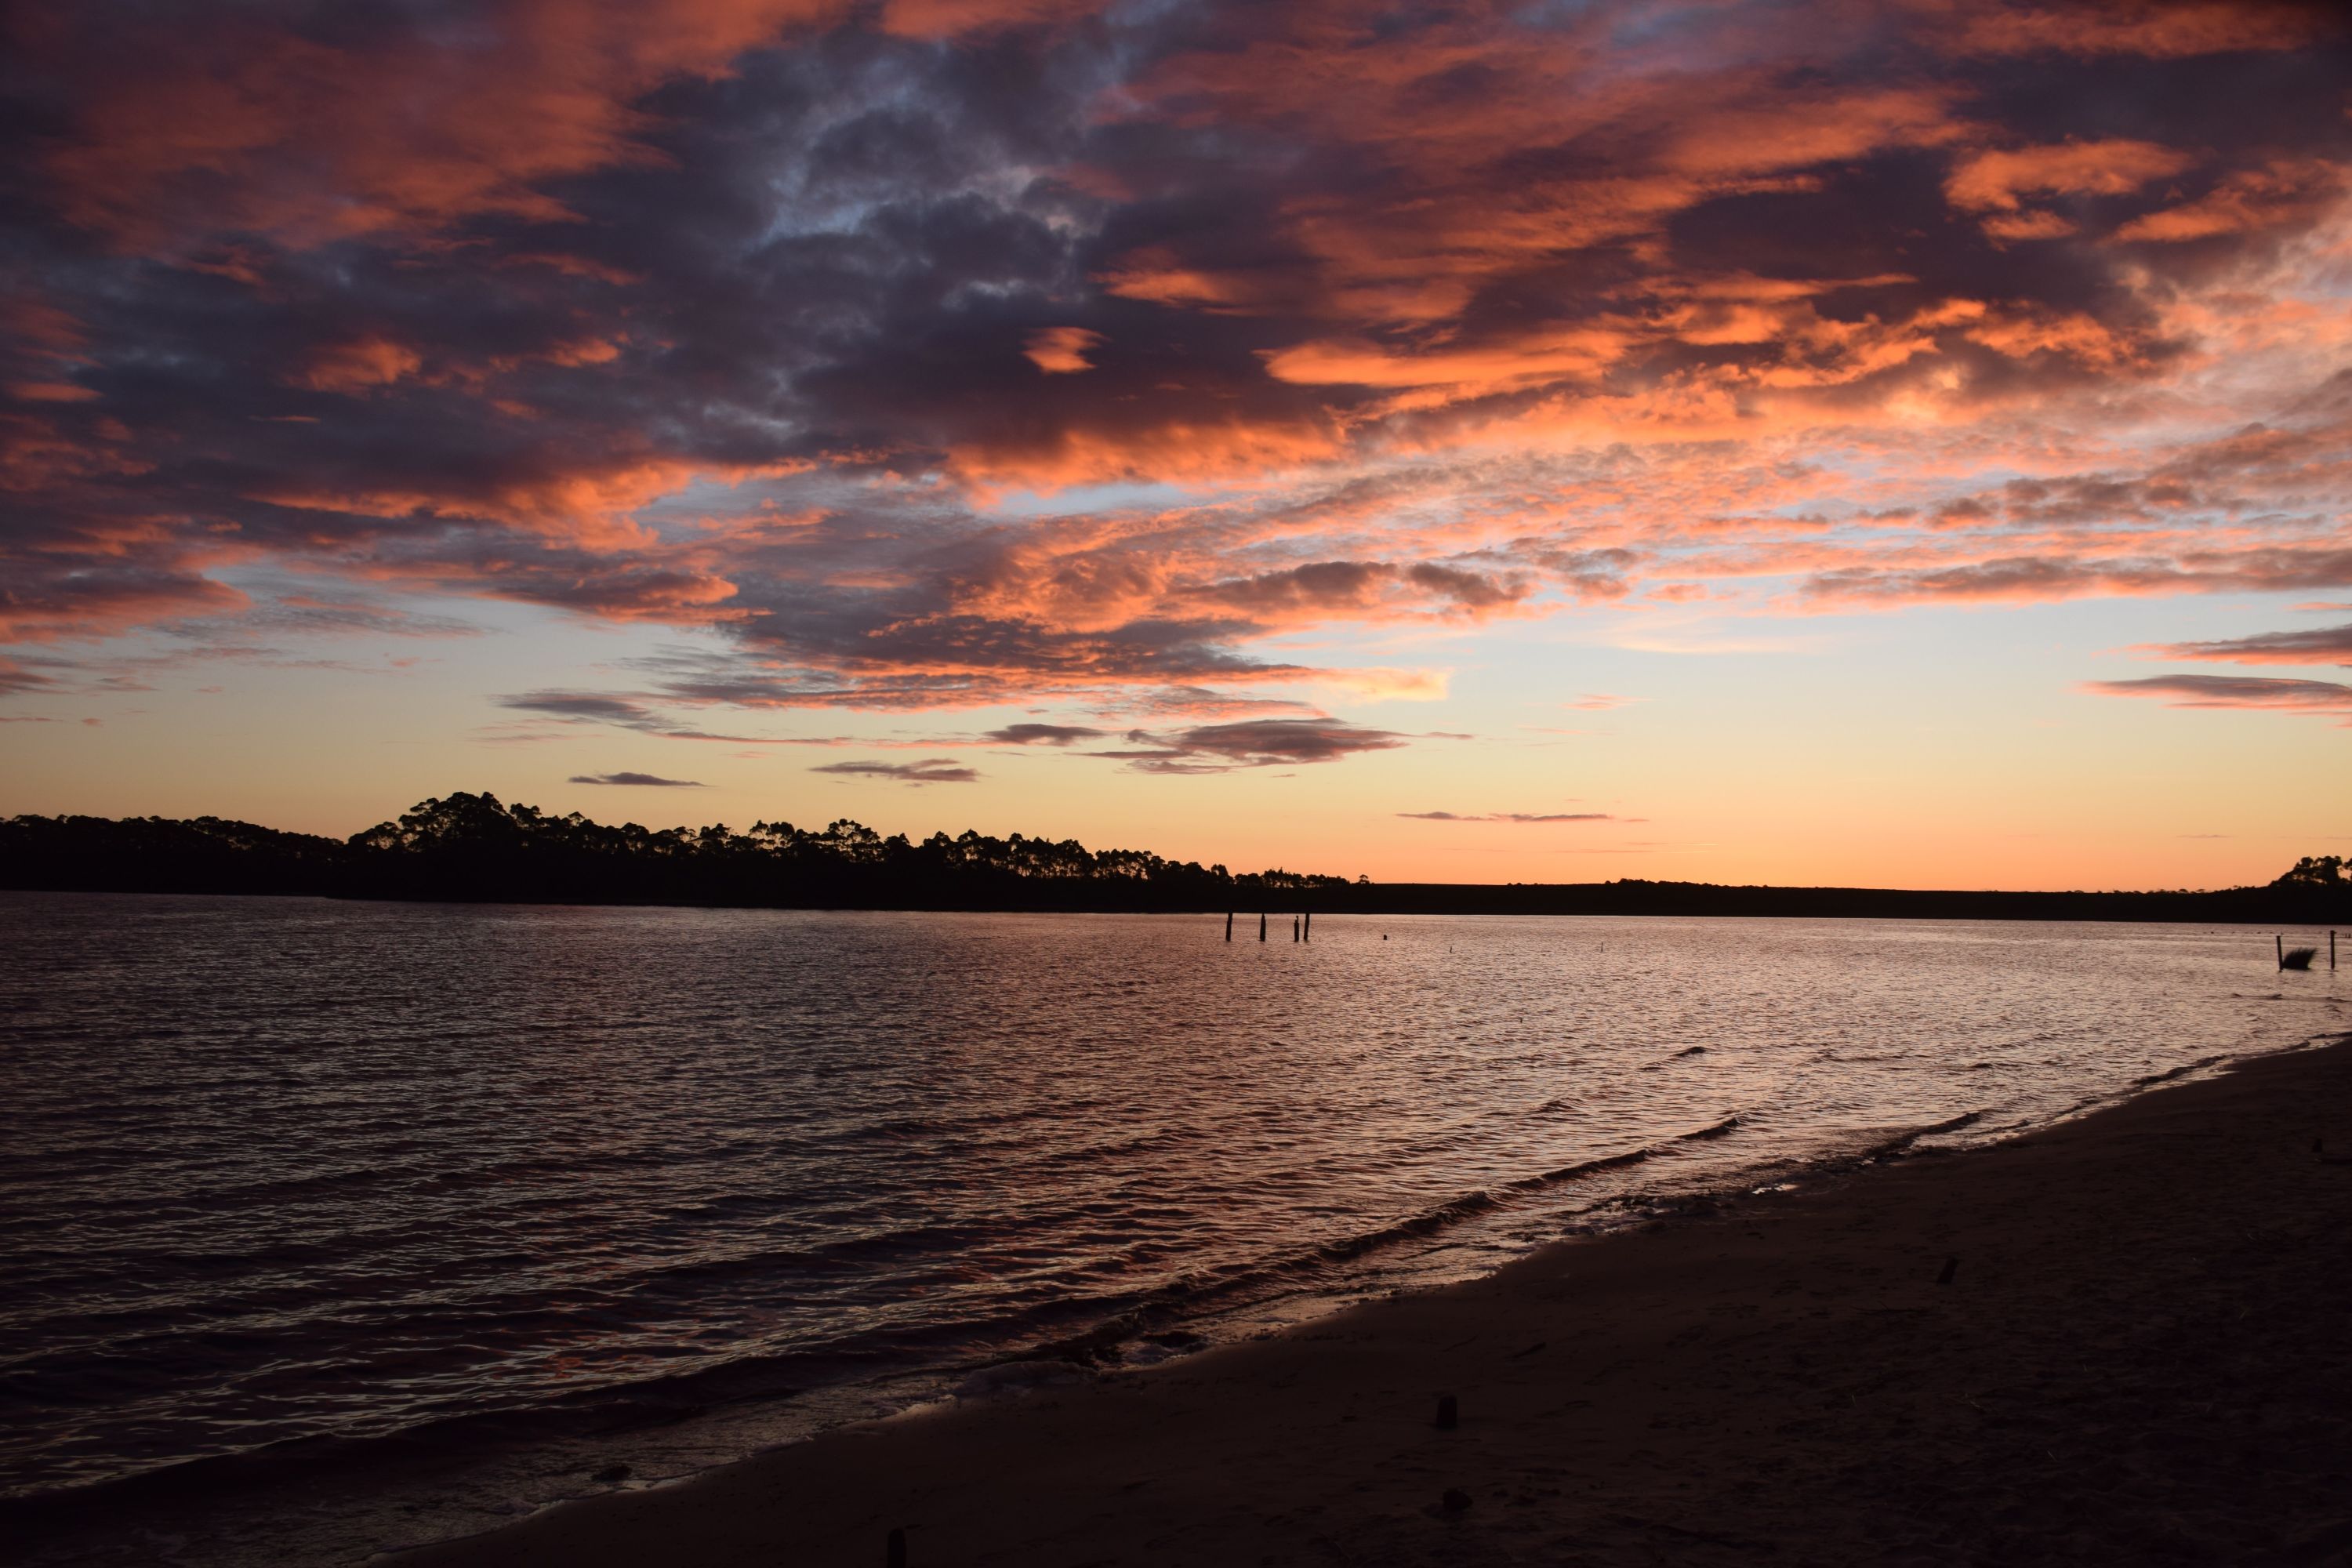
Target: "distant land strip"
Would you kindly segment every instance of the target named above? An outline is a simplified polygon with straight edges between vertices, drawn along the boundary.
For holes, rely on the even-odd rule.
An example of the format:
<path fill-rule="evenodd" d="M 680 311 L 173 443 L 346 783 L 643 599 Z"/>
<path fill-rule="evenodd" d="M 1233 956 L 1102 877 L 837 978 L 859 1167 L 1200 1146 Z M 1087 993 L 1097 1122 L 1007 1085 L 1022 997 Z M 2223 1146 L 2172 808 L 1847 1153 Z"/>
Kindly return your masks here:
<path fill-rule="evenodd" d="M 436 901 L 836 909 L 1243 913 L 1622 915 L 2157 921 L 2352 926 L 2352 883 L 2339 857 L 2305 858 L 2271 884 L 2214 890 L 2032 892 L 1739 886 L 1626 879 L 1600 883 L 1385 883 L 1275 869 L 1244 874 L 1132 850 L 1089 851 L 1073 840 L 937 834 L 919 842 L 841 820 L 819 831 L 760 822 L 749 829 L 612 826 L 461 791 L 343 840 L 224 820 L 21 816 L 0 821 L 0 888 L 17 889 L 307 896 Z"/>

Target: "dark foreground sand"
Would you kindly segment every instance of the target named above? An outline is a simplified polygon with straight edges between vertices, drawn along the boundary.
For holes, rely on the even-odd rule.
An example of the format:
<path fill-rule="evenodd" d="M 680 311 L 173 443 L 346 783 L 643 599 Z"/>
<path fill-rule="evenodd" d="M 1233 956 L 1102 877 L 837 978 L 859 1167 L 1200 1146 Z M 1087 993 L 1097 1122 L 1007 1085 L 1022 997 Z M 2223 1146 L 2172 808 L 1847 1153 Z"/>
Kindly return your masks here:
<path fill-rule="evenodd" d="M 1629 1236 L 1552 1248 L 1486 1281 L 1363 1308 L 1296 1331 L 1134 1375 L 842 1431 L 681 1485 L 568 1506 L 488 1535 L 394 1560 L 399 1566 L 884 1563 L 887 1530 L 905 1527 L 910 1567 L 1137 1563 L 2328 1563 L 2352 1560 L 2352 1045 L 2177 1086 L 2022 1142 L 1976 1153 L 1907 1160 Z M 1439 1393 L 1459 1396 L 1459 1429 L 1433 1427 Z"/>

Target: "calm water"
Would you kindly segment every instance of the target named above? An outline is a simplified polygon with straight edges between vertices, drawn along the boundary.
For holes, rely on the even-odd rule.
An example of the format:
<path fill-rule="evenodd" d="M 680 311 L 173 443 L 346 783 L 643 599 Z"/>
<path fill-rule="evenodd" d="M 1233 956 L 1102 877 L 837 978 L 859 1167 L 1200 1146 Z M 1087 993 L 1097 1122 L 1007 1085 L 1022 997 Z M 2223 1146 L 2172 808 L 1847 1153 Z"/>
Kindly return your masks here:
<path fill-rule="evenodd" d="M 1635 1217 L 1678 1193 L 1760 1181 L 1975 1112 L 1940 1144 L 2005 1136 L 2211 1058 L 2289 1047 L 2347 1023 L 2335 975 L 2275 973 L 2266 930 L 1920 922 L 1326 918 L 1310 943 L 1223 942 L 1217 920 L 411 906 L 309 901 L 0 894 L 0 1471 L 19 1496 L 272 1445 L 415 1433 L 496 1451 L 463 1483 L 441 1477 L 387 1515 L 274 1552 L 331 1556 L 594 1489 L 583 1472 L 622 1453 L 641 1481 L 965 1383 L 967 1393 L 1034 1373 L 992 1363 L 1081 1338 L 1104 1364 L 1132 1364 L 1398 1284 L 1463 1276 L 1564 1231 Z"/>

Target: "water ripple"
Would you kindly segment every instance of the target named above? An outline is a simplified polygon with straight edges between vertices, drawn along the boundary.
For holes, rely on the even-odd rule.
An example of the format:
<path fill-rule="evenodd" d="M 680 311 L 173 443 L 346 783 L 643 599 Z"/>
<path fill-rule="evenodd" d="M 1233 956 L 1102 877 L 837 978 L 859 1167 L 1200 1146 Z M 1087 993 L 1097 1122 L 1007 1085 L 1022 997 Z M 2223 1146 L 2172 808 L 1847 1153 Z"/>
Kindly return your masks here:
<path fill-rule="evenodd" d="M 0 1460 L 14 1495 L 40 1493 L 293 1439 L 359 1440 L 481 1421 L 615 1425 L 909 1368 L 1038 1354 L 1150 1359 L 1213 1330 L 1216 1315 L 1471 1271 L 1647 1193 L 2010 1131 L 2247 1052 L 2295 1044 L 2341 1016 L 2332 974 L 2270 976 L 2268 933 L 2197 928 L 1817 921 L 1321 920 L 1311 943 L 1223 942 L 1221 919 L 528 909 L 0 894 L 0 1100 L 11 1108 L 0 1154 Z"/>

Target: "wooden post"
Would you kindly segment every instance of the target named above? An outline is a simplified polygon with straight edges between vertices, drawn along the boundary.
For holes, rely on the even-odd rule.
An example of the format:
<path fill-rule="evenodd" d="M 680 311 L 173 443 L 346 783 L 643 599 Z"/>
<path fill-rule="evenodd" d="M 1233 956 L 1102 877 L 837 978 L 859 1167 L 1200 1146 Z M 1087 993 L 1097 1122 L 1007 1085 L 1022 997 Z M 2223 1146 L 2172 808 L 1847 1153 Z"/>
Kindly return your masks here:
<path fill-rule="evenodd" d="M 2274 934 L 2274 943 L 2277 952 L 2278 968 L 2283 972 L 2284 968 L 2284 954 L 2283 936 Z"/>
<path fill-rule="evenodd" d="M 907 1568 L 907 1542 L 905 1531 L 902 1527 L 890 1530 L 886 1540 L 886 1568 Z"/>
<path fill-rule="evenodd" d="M 1311 942 L 1311 923 L 1312 916 L 1310 910 L 1305 916 L 1304 936 L 1306 940 Z M 2331 955 L 2333 951 L 2331 945 Z"/>
<path fill-rule="evenodd" d="M 2329 956 L 2331 972 L 2336 968 L 2336 932 L 2332 929 L 2329 933 Z"/>
<path fill-rule="evenodd" d="M 1293 940 L 1295 943 L 1300 941 L 1300 925 L 1298 917 L 1295 915 L 1293 921 Z"/>
<path fill-rule="evenodd" d="M 1267 931 L 1266 915 L 1262 911 L 1258 935 L 1258 939 L 1262 943 L 1266 941 Z"/>
<path fill-rule="evenodd" d="M 1233 935 L 1234 914 L 1229 910 L 1224 926 L 1224 941 L 1230 944 Z"/>

